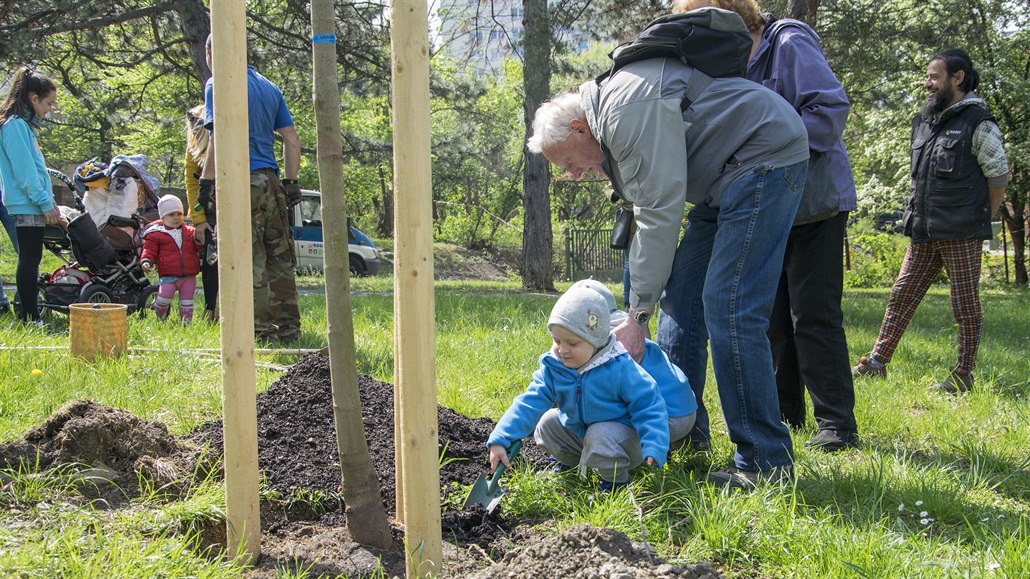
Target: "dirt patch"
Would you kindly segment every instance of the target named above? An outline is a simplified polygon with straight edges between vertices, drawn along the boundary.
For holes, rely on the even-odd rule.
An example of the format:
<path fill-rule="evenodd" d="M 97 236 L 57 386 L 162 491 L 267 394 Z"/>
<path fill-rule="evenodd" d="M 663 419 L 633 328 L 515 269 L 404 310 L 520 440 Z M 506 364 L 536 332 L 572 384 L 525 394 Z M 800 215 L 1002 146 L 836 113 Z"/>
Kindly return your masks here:
<path fill-rule="evenodd" d="M 337 451 L 328 357 L 320 352 L 307 356 L 289 369 L 265 392 L 257 397 L 259 466 L 271 488 L 285 492 L 301 489 L 318 490 L 331 494 L 340 492 L 342 480 Z M 461 485 L 471 485 L 486 468 L 488 456 L 485 442 L 495 423 L 485 418 L 470 418 L 438 405 L 439 449 L 445 463 L 440 472 L 441 486 L 446 492 L 456 489 Z M 362 404 L 362 418 L 371 461 L 379 477 L 384 504 L 390 513 L 396 506 L 395 486 L 393 386 L 360 374 L 358 380 Z M 222 422 L 214 421 L 201 426 L 189 436 L 193 441 L 219 448 L 222 444 Z M 546 459 L 544 453 L 529 440 L 520 456 L 535 464 L 542 464 Z"/>
<path fill-rule="evenodd" d="M 469 575 L 470 579 L 506 579 L 514 577 L 559 577 L 571 579 L 620 578 L 631 579 L 688 578 L 713 579 L 723 576 L 708 563 L 682 567 L 670 564 L 655 555 L 652 549 L 645 544 L 631 542 L 625 534 L 615 530 L 595 527 L 587 524 L 580 524 L 568 528 L 557 537 L 537 539 L 519 552 L 510 552 L 503 561 Z"/>
<path fill-rule="evenodd" d="M 88 399 L 68 402 L 40 426 L 31 430 L 21 439 L 0 446 L 0 467 L 17 470 L 31 467 L 40 471 L 61 468 L 78 478 L 80 488 L 87 499 L 100 499 L 109 506 L 118 507 L 139 496 L 140 480 L 145 481 L 166 493 L 179 494 L 189 486 L 197 460 L 197 448 L 172 436 L 163 423 L 143 420 L 126 411 L 105 406 Z"/>
<path fill-rule="evenodd" d="M 404 576 L 403 532 L 395 526 L 393 546 L 386 552 L 354 543 L 347 532 L 336 443 L 328 359 L 324 354 L 312 354 L 300 360 L 257 398 L 259 467 L 270 490 L 261 502 L 263 557 L 246 576 L 264 579 L 282 575 L 283 570 L 305 570 L 311 576 Z M 441 496 L 443 497 L 444 576 L 515 577 L 717 577 L 709 566 L 674 567 L 653 556 L 644 546 L 631 543 L 623 533 L 586 526 L 572 528 L 559 536 L 544 539 L 524 521 L 513 520 L 504 513 L 504 503 L 492 514 L 481 508 L 461 509 L 465 488 L 487 469 L 486 438 L 495 424 L 487 418 L 470 418 L 438 406 Z M 169 434 L 164 424 L 142 420 L 126 412 L 85 400 L 68 404 L 20 440 L 0 446 L 0 466 L 36 465 L 42 470 L 75 466 L 85 478 L 102 480 L 83 489 L 85 495 L 106 500 L 112 507 L 122 505 L 138 494 L 139 478 L 181 493 L 194 481 L 193 473 L 203 475 L 215 467 L 222 445 L 222 423 L 213 420 L 181 440 Z M 395 511 L 393 386 L 359 374 L 364 430 L 388 516 Z M 222 549 L 225 536 L 224 523 L 198 530 L 201 548 Z M 527 440 L 519 459 L 543 467 L 547 457 L 531 440 Z"/>
<path fill-rule="evenodd" d="M 450 244 L 438 243 L 434 245 L 434 275 L 435 279 L 458 280 L 472 280 L 505 281 L 511 278 L 515 271 L 514 262 L 510 261 L 512 255 L 470 249 Z"/>

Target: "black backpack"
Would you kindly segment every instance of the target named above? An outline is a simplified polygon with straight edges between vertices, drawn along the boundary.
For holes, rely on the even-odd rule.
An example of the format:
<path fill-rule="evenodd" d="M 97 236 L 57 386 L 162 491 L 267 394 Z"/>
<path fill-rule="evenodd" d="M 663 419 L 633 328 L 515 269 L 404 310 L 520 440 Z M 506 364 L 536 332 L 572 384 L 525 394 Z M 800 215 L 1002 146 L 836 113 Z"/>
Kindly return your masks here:
<path fill-rule="evenodd" d="M 742 77 L 746 73 L 753 42 L 741 17 L 735 12 L 709 7 L 683 13 L 664 15 L 650 22 L 636 38 L 615 48 L 609 55 L 613 62 L 612 68 L 598 79 L 599 82 L 627 64 L 641 60 L 663 57 L 675 58 L 713 78 L 726 77 Z"/>

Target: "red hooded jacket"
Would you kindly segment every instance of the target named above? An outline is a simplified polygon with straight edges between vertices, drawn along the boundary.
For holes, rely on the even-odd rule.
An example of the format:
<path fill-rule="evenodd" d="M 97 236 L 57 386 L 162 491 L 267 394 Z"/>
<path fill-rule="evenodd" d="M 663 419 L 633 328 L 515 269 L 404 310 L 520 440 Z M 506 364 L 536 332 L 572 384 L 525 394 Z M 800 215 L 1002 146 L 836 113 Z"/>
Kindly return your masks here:
<path fill-rule="evenodd" d="M 173 237 L 170 229 L 165 226 L 161 220 L 157 220 L 149 225 L 143 233 L 143 251 L 140 259 L 148 261 L 156 265 L 159 276 L 175 276 L 180 277 L 197 275 L 200 270 L 200 262 L 199 253 L 202 247 L 194 241 L 194 228 L 184 223 L 181 228 L 181 247 Z"/>

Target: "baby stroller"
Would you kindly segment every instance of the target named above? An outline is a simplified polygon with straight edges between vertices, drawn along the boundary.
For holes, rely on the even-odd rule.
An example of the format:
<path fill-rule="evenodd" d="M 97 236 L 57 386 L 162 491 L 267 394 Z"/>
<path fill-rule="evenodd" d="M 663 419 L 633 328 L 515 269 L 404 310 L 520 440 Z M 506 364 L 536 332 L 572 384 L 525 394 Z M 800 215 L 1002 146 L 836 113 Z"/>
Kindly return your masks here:
<path fill-rule="evenodd" d="M 129 313 L 143 314 L 152 307 L 157 288 L 146 276 L 140 265 L 141 242 L 140 233 L 150 221 L 156 219 L 159 186 L 157 180 L 146 172 L 148 161 L 144 155 L 114 157 L 109 165 L 92 159 L 78 167 L 72 180 L 59 171 L 50 169 L 51 176 L 65 183 L 71 191 L 75 201 L 75 208 L 60 206 L 61 213 L 68 219 L 67 230 L 58 226 L 48 226 L 44 233 L 44 247 L 65 263 L 52 273 L 40 275 L 40 314 L 54 310 L 67 313 L 70 305 L 76 303 L 117 303 L 126 305 Z"/>

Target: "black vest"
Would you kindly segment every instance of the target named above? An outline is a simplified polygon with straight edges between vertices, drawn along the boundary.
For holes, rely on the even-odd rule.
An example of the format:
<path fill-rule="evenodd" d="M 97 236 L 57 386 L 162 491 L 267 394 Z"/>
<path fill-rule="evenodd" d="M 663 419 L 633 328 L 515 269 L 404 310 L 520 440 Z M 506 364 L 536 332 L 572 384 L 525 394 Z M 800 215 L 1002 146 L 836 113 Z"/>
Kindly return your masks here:
<path fill-rule="evenodd" d="M 992 236 L 991 219 L 986 177 L 971 150 L 973 133 L 980 123 L 988 120 L 994 123 L 994 117 L 982 106 L 970 104 L 953 111 L 946 111 L 936 123 L 931 124 L 919 116 L 914 119 L 911 138 L 911 173 L 912 193 L 906 207 L 903 232 L 917 242 L 936 240 L 988 239 Z"/>

